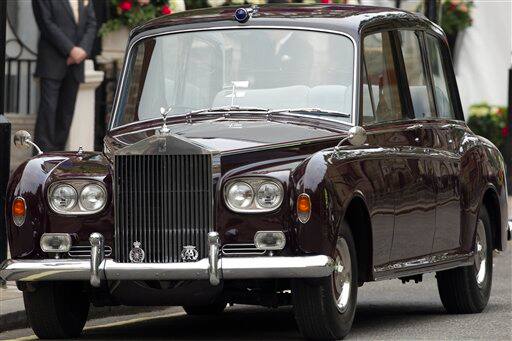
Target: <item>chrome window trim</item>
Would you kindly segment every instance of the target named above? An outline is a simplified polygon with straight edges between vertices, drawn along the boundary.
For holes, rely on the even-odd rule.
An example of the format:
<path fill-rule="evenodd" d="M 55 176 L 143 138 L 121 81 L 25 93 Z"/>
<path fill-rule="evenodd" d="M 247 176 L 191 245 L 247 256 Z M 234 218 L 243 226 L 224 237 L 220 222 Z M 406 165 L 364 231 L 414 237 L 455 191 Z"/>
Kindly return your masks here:
<path fill-rule="evenodd" d="M 356 125 L 356 115 L 359 109 L 357 88 L 358 90 L 358 82 L 359 72 L 357 72 L 359 67 L 358 52 L 358 46 L 355 39 L 350 35 L 344 32 L 333 30 L 296 26 L 258 25 L 252 26 L 239 26 L 235 27 L 227 26 L 220 26 L 205 28 L 187 29 L 143 35 L 129 42 L 128 49 L 125 55 L 125 59 L 123 65 L 123 69 L 116 89 L 114 102 L 109 125 L 109 131 L 126 127 L 155 119 L 137 121 L 114 127 L 114 123 L 116 119 L 119 110 L 120 94 L 125 85 L 127 69 L 130 62 L 133 57 L 132 52 L 133 47 L 139 42 L 146 39 L 167 35 L 183 33 L 207 31 L 255 29 L 274 29 L 304 31 L 327 33 L 334 34 L 346 37 L 352 42 L 353 48 L 353 73 L 352 98 L 351 125 Z M 325 119 L 332 122 L 341 123 L 343 121 L 329 119 Z M 306 116 L 311 117 L 311 115 L 296 114 L 299 116 Z M 323 119 L 321 116 L 314 116 Z M 350 124 L 347 121 L 343 124 Z"/>

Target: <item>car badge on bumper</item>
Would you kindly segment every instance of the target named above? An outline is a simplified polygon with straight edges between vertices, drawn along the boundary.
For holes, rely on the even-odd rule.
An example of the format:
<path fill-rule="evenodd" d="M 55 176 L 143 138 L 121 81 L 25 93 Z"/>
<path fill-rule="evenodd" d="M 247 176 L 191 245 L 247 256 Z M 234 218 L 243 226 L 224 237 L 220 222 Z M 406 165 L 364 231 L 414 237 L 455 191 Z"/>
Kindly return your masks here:
<path fill-rule="evenodd" d="M 188 246 L 183 246 L 183 249 L 181 253 L 181 257 L 182 261 L 186 262 L 190 262 L 197 261 L 199 256 L 199 254 L 195 246 L 187 245 Z"/>
<path fill-rule="evenodd" d="M 142 242 L 136 241 L 133 244 L 134 247 L 130 250 L 129 254 L 129 258 L 131 262 L 135 263 L 139 263 L 143 262 L 145 258 L 145 253 L 144 251 L 141 247 L 140 249 L 141 243 Z"/>

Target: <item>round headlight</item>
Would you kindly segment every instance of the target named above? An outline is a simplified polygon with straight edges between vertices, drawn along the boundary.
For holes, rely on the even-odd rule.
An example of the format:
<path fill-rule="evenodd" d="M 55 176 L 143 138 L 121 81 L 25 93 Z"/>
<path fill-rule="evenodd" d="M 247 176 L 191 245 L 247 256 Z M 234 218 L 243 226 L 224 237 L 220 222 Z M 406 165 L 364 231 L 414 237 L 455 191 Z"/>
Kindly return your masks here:
<path fill-rule="evenodd" d="M 104 189 L 100 185 L 94 184 L 89 184 L 84 187 L 81 192 L 80 197 L 80 204 L 82 208 L 88 211 L 97 211 L 103 208 L 106 202 L 106 194 Z"/>
<path fill-rule="evenodd" d="M 53 188 L 50 194 L 50 204 L 55 211 L 68 211 L 72 209 L 76 205 L 77 199 L 77 193 L 74 187 L 66 184 L 60 184 Z"/>
<path fill-rule="evenodd" d="M 248 207 L 253 203 L 254 193 L 252 187 L 248 184 L 244 182 L 236 182 L 231 184 L 227 192 L 227 203 L 231 206 L 236 209 L 243 209 Z"/>
<path fill-rule="evenodd" d="M 256 201 L 259 206 L 263 208 L 269 209 L 277 207 L 281 203 L 282 193 L 281 188 L 276 184 L 272 182 L 266 182 L 261 184 L 257 192 L 256 197 Z"/>

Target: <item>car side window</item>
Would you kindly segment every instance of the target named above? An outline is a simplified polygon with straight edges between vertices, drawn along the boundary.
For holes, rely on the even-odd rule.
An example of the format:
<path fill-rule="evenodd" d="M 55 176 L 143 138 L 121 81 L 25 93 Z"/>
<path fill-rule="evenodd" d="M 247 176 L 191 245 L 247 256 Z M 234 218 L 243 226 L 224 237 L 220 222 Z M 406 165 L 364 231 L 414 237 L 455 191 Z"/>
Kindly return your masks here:
<path fill-rule="evenodd" d="M 430 65 L 431 72 L 433 80 L 434 94 L 439 118 L 446 118 L 455 119 L 455 116 L 453 108 L 453 103 L 451 98 L 447 81 L 440 48 L 439 41 L 438 39 L 430 35 L 426 35 L 426 43 Z"/>
<path fill-rule="evenodd" d="M 429 93 L 429 89 L 422 56 L 422 52 L 419 38 L 415 31 L 399 31 L 399 34 L 404 64 L 414 112 L 414 116 L 416 119 L 435 117 L 435 109 Z"/>
<path fill-rule="evenodd" d="M 364 62 L 363 69 L 362 99 L 363 101 L 361 110 L 363 123 L 367 123 L 393 121 L 402 119 L 403 115 L 398 86 L 398 79 L 393 54 L 393 47 L 391 41 L 392 36 L 390 32 L 384 32 L 369 35 L 364 38 L 363 49 Z"/>

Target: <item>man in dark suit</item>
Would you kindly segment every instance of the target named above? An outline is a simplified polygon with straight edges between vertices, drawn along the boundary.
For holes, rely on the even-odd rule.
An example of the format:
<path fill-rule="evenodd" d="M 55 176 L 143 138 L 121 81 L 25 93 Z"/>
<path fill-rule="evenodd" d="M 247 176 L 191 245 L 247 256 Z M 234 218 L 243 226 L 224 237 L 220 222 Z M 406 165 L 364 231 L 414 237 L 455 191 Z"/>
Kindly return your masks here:
<path fill-rule="evenodd" d="M 33 11 L 40 33 L 37 64 L 35 75 L 40 78 L 40 101 L 35 131 L 35 142 L 45 151 L 64 150 L 73 116 L 75 104 L 80 82 L 84 82 L 84 60 L 90 55 L 97 32 L 97 27 L 92 0 L 32 0 Z"/>

